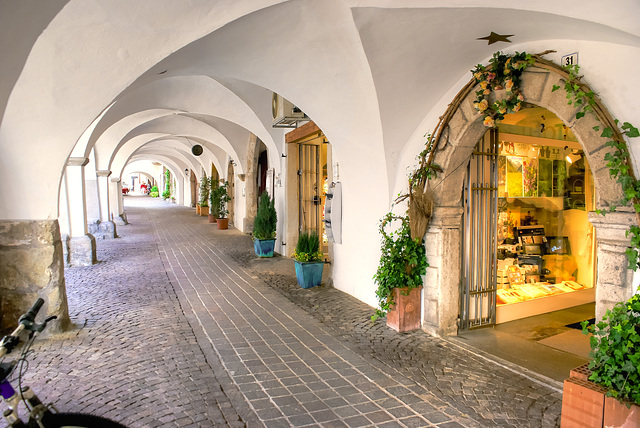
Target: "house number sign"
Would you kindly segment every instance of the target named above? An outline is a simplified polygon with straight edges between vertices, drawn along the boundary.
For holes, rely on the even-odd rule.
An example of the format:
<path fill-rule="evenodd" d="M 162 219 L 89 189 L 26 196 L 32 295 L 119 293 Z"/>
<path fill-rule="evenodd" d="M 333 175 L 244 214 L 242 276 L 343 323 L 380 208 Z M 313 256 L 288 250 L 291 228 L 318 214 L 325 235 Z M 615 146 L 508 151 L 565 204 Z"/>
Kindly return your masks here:
<path fill-rule="evenodd" d="M 564 66 L 570 66 L 577 65 L 578 63 L 578 52 L 577 52 L 562 56 L 561 65 Z"/>

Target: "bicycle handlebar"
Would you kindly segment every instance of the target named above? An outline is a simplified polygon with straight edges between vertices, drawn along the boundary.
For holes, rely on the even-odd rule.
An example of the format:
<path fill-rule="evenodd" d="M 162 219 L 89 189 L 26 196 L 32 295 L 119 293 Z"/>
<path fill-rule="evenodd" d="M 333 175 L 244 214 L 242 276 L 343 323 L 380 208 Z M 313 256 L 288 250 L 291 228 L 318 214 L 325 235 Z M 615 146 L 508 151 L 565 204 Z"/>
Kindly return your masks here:
<path fill-rule="evenodd" d="M 25 314 L 21 316 L 19 320 L 20 324 L 30 323 L 33 324 L 36 316 L 44 304 L 44 300 L 42 298 L 38 298 L 32 306 Z M 27 328 L 30 326 L 26 325 L 24 326 Z"/>
<path fill-rule="evenodd" d="M 49 321 L 56 318 L 55 316 L 49 318 L 42 324 L 35 324 L 35 318 L 45 302 L 42 298 L 38 298 L 29 310 L 19 318 L 19 324 L 15 330 L 9 335 L 4 337 L 0 343 L 0 358 L 12 351 L 15 346 L 19 343 L 19 338 L 21 331 L 26 330 L 32 332 L 31 334 L 42 331 Z"/>

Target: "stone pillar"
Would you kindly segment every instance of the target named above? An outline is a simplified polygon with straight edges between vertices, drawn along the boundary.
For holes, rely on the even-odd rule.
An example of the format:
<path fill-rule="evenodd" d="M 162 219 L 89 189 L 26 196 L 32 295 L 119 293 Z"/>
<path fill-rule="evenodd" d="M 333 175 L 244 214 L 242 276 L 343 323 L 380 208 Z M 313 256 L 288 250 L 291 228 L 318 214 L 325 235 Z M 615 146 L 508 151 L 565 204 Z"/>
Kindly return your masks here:
<path fill-rule="evenodd" d="M 630 245 L 630 239 L 626 237 L 626 231 L 637 222 L 635 212 L 619 208 L 618 212 L 609 213 L 604 216 L 592 212 L 588 213 L 589 220 L 596 229 L 596 245 L 597 269 L 596 294 L 596 319 L 601 319 L 607 310 L 614 306 L 618 302 L 627 300 L 634 294 L 633 271 L 627 268 L 629 263 L 625 251 Z"/>
<path fill-rule="evenodd" d="M 90 225 L 89 232 L 97 238 L 106 239 L 112 239 L 117 237 L 115 222 L 111 221 L 109 199 L 109 176 L 111 175 L 111 171 L 105 170 L 97 170 L 96 173 L 98 185 L 98 193 L 100 208 L 100 220 L 98 223 Z"/>
<path fill-rule="evenodd" d="M 258 159 L 260 144 L 256 135 L 252 134 L 251 133 L 247 146 L 246 164 L 244 181 L 245 185 L 245 217 L 243 220 L 243 230 L 247 233 L 251 233 L 253 230 L 255 219 L 257 212 L 257 166 L 256 164 Z"/>
<path fill-rule="evenodd" d="M 84 167 L 85 181 L 85 191 L 87 214 L 87 223 L 91 224 L 95 224 L 99 223 L 101 219 L 99 194 L 97 176 L 95 166 L 94 155 L 95 157 L 94 151 L 92 151 L 89 159 L 89 163 Z"/>
<path fill-rule="evenodd" d="M 24 221 L 2 220 L 0 224 L 0 329 L 6 331 L 16 327 L 19 316 L 28 310 L 38 297 L 45 299 L 45 305 L 40 313 L 58 316 L 50 331 L 59 331 L 66 328 L 70 325 L 66 295 L 62 244 L 57 220 Z"/>
<path fill-rule="evenodd" d="M 88 164 L 89 159 L 85 158 L 69 158 L 64 176 L 68 206 L 69 233 L 66 242 L 67 251 L 66 254 L 66 262 L 71 266 L 88 266 L 97 262 L 95 237 L 88 233 L 87 220 L 87 214 L 84 181 L 84 166 Z"/>
<path fill-rule="evenodd" d="M 112 208 L 112 219 L 115 224 L 122 226 L 127 224 L 123 206 L 122 182 L 120 177 L 110 177 L 111 184 L 109 187 L 110 204 Z"/>
<path fill-rule="evenodd" d="M 435 207 L 432 219 L 425 237 L 425 244 L 428 264 L 423 292 L 423 330 L 431 334 L 442 336 L 457 334 L 458 324 L 461 269 L 461 233 L 463 209 L 457 206 L 449 207 Z"/>

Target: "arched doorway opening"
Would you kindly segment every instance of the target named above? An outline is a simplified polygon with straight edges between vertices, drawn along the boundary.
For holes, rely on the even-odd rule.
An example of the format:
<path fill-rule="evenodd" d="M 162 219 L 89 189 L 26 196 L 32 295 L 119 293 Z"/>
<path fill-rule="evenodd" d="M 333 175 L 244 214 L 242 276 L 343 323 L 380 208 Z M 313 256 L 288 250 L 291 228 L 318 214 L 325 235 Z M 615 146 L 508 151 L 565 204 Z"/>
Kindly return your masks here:
<path fill-rule="evenodd" d="M 438 335 L 456 335 L 466 328 L 462 324 L 460 290 L 464 274 L 463 232 L 465 213 L 463 190 L 470 158 L 488 130 L 474 106 L 476 86 L 472 82 L 443 115 L 447 118 L 434 160 L 444 171 L 432 183 L 436 202 L 431 223 L 425 238 L 429 263 L 423 294 L 423 330 Z M 521 87 L 525 103 L 547 110 L 557 117 L 559 121 L 572 131 L 579 145 L 567 147 L 571 155 L 580 151 L 588 164 L 593 180 L 594 208 L 608 207 L 622 196 L 621 186 L 610 176 L 604 155 L 612 150 L 606 146 L 607 140 L 594 130 L 603 123 L 613 123 L 611 116 L 601 104 L 598 113 L 576 119 L 577 106 L 568 105 L 564 92 L 553 90 L 555 86 L 564 87 L 564 76 L 560 68 L 537 62 L 522 74 Z M 630 243 L 624 232 L 635 221 L 635 212 L 623 209 L 603 217 L 585 208 L 583 215 L 595 229 L 595 282 L 595 318 L 600 319 L 608 307 L 626 298 L 633 293 L 633 272 L 627 269 L 626 249 Z M 561 125 L 550 129 L 565 131 Z M 583 234 L 588 237 L 588 229 Z"/>
<path fill-rule="evenodd" d="M 595 302 L 595 233 L 587 214 L 595 209 L 595 186 L 589 163 L 579 142 L 572 132 L 554 113 L 531 104 L 519 112 L 508 115 L 498 127 L 487 131 L 474 150 L 468 165 L 463 194 L 462 279 L 460 301 L 460 330 L 466 330 L 498 324 Z M 568 319 L 572 325 L 585 319 Z M 593 305 L 591 309 L 587 319 L 594 318 Z"/>

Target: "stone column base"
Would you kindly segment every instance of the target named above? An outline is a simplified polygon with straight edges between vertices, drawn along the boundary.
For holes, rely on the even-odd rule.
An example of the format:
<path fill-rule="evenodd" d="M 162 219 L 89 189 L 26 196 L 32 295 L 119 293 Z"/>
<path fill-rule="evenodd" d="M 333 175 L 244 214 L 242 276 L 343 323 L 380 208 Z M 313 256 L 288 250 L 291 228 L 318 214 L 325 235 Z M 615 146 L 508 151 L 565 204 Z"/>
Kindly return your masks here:
<path fill-rule="evenodd" d="M 45 315 L 56 315 L 59 319 L 50 326 L 49 331 L 59 331 L 70 326 L 64 276 L 63 251 L 59 227 L 57 220 L 27 221 L 7 221 L 0 221 L 0 331 L 9 331 L 16 327 L 20 316 L 30 308 L 37 298 L 41 297 L 46 301 L 38 320 Z"/>
<path fill-rule="evenodd" d="M 629 299 L 634 293 L 635 289 L 633 282 L 633 271 L 627 268 L 629 263 L 625 251 L 630 245 L 630 238 L 625 235 L 631 225 L 636 224 L 636 217 L 634 212 L 625 207 L 620 207 L 617 212 L 609 213 L 603 216 L 591 211 L 588 215 L 589 220 L 596 230 L 597 248 L 596 320 L 602 319 L 608 309 L 610 309 L 618 302 Z"/>
<path fill-rule="evenodd" d="M 81 237 L 66 237 L 66 257 L 65 261 L 68 266 L 88 266 L 97 263 L 96 246 L 96 241 L 94 235 L 88 234 Z"/>
<path fill-rule="evenodd" d="M 116 225 L 123 226 L 128 224 L 126 213 L 123 212 L 120 216 L 116 217 L 114 217 L 114 222 Z"/>
<path fill-rule="evenodd" d="M 114 222 L 108 221 L 104 222 L 100 222 L 88 224 L 89 234 L 93 235 L 97 239 L 113 239 L 117 238 L 116 226 Z"/>

